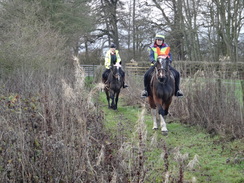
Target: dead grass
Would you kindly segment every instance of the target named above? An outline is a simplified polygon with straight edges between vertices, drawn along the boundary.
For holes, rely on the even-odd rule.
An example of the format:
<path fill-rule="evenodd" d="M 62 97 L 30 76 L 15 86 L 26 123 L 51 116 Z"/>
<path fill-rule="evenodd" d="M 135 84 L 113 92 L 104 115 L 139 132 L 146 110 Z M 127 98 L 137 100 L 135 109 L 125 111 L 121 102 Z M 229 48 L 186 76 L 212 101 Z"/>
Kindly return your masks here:
<path fill-rule="evenodd" d="M 134 125 L 125 124 L 121 121 L 118 122 L 116 132 L 113 136 L 104 129 L 104 113 L 97 99 L 99 91 L 104 87 L 99 82 L 89 91 L 85 86 L 85 78 L 83 69 L 79 67 L 79 61 L 74 59 L 74 66 L 70 72 L 76 74 L 69 78 L 59 75 L 53 76 L 39 73 L 33 77 L 39 85 L 28 93 L 22 92 L 5 81 L 5 88 L 1 87 L 0 106 L 1 129 L 0 136 L 0 182 L 142 182 L 162 180 L 166 182 L 185 182 L 185 171 L 194 171 L 200 167 L 200 157 L 196 154 L 191 158 L 188 153 L 183 153 L 177 148 L 173 149 L 156 133 L 150 135 L 144 121 L 148 111 L 148 106 L 144 99 L 140 99 L 141 83 L 127 77 L 127 82 L 130 87 L 122 90 L 122 97 L 127 105 L 139 106 L 141 110 Z M 184 123 L 203 126 L 210 132 L 215 134 L 228 135 L 235 138 L 241 137 L 240 131 L 234 129 L 242 128 L 239 113 L 235 111 L 240 107 L 232 95 L 231 88 L 221 85 L 221 93 L 230 97 L 220 101 L 216 97 L 220 90 L 217 82 L 202 82 L 201 77 L 194 80 L 183 80 L 182 88 L 187 96 L 182 100 L 175 99 L 171 109 L 171 117 L 181 119 Z M 21 75 L 22 79 L 16 75 L 10 81 L 20 82 L 25 81 L 25 83 L 19 83 L 19 86 L 30 85 L 24 80 L 25 76 Z M 235 119 L 230 126 L 229 121 L 234 118 L 227 115 L 234 115 Z M 153 155 L 155 150 L 160 149 L 161 153 Z M 163 163 L 157 168 L 157 161 Z M 192 176 L 192 182 L 196 182 L 196 178 Z M 126 136 L 129 130 L 132 136 Z M 176 161 L 172 165 L 171 157 Z M 118 119 L 122 121 L 121 115 Z M 154 157 L 151 161 L 147 159 Z M 154 172 L 149 170 L 153 168 Z"/>

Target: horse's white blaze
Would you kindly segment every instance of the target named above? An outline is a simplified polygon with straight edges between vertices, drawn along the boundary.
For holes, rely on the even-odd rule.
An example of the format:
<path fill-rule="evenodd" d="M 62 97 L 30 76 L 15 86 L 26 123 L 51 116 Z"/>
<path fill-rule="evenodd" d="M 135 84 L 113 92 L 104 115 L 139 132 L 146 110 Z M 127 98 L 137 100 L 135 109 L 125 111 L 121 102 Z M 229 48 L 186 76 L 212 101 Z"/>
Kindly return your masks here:
<path fill-rule="evenodd" d="M 157 110 L 155 109 L 151 109 L 151 112 L 153 120 L 153 128 L 151 129 L 157 129 L 158 128 L 156 114 L 157 114 Z"/>
<path fill-rule="evenodd" d="M 120 67 L 121 69 L 121 65 L 118 63 L 114 64 L 114 65 L 117 69 L 118 71 Z M 117 79 L 120 81 L 120 76 L 119 74 Z"/>
<path fill-rule="evenodd" d="M 121 67 L 122 66 L 118 63 L 117 63 L 113 65 L 117 67 L 117 69 Z"/>
<path fill-rule="evenodd" d="M 165 120 L 162 115 L 158 115 L 160 116 L 160 121 L 161 131 L 163 132 L 167 132 L 168 130 L 167 129 Z M 166 116 L 165 117 L 166 119 Z"/>

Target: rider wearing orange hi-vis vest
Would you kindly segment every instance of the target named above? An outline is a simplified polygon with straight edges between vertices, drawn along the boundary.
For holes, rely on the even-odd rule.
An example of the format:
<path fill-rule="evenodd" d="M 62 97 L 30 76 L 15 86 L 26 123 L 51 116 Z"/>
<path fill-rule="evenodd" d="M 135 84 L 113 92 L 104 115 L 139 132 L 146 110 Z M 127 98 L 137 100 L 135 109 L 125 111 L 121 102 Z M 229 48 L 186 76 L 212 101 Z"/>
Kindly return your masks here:
<path fill-rule="evenodd" d="M 144 85 L 145 89 L 142 92 L 141 96 L 144 97 L 148 97 L 149 93 L 148 93 L 150 86 L 151 77 L 155 67 L 154 65 L 159 55 L 163 55 L 168 57 L 170 61 L 171 64 L 172 62 L 172 56 L 170 52 L 170 48 L 164 41 L 165 36 L 164 36 L 160 34 L 156 34 L 154 44 L 150 47 L 149 48 L 149 58 L 152 65 L 145 74 L 144 77 Z M 169 66 L 169 67 L 175 78 L 175 96 L 179 97 L 183 97 L 183 93 L 180 89 L 179 84 L 180 86 L 180 73 L 170 65 Z"/>

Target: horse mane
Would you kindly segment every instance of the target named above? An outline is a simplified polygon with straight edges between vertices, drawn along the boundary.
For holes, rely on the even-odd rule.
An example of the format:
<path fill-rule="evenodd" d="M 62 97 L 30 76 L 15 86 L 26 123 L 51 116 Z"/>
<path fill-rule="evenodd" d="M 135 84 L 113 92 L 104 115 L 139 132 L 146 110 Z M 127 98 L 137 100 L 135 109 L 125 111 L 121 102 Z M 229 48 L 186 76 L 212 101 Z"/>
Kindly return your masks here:
<path fill-rule="evenodd" d="M 108 84 L 105 88 L 105 90 L 107 98 L 108 103 L 108 107 L 113 109 L 115 110 L 117 109 L 117 105 L 120 92 L 120 90 L 122 87 L 123 83 L 122 72 L 121 65 L 115 64 L 110 68 L 110 72 L 108 76 L 107 83 Z M 110 98 L 112 102 L 111 104 L 110 102 Z"/>
<path fill-rule="evenodd" d="M 119 71 L 118 71 L 121 77 L 122 73 L 122 69 L 120 64 L 119 63 L 115 63 L 117 64 L 114 64 L 110 70 L 110 73 L 109 73 L 107 82 L 109 83 L 113 83 L 117 85 L 120 85 L 121 85 L 122 81 L 122 77 L 121 80 L 120 82 L 115 80 L 114 75 L 115 69 L 119 69 Z M 120 86 L 116 86 L 118 87 Z"/>
<path fill-rule="evenodd" d="M 169 134 L 168 133 L 168 130 L 166 124 L 165 118 L 168 113 L 169 108 L 171 104 L 175 91 L 175 82 L 169 67 L 169 60 L 167 56 L 165 58 L 163 57 L 158 58 L 156 63 L 154 66 L 155 68 L 152 75 L 150 85 L 148 100 L 150 106 L 153 119 L 153 129 L 158 129 L 157 113 L 160 117 L 159 119 L 160 121 L 161 132 L 165 135 Z"/>
<path fill-rule="evenodd" d="M 155 88 L 157 96 L 163 97 L 163 100 L 165 100 L 171 97 L 174 93 L 175 88 L 174 87 L 174 79 L 173 74 L 170 70 L 169 67 L 167 68 L 165 76 L 166 76 L 165 81 L 166 82 L 160 82 L 157 77 L 157 64 L 160 64 L 158 60 L 155 66 L 155 69 L 152 75 L 151 81 L 150 82 L 150 86 L 153 88 Z M 153 91 L 151 89 L 150 93 L 153 95 Z M 167 61 L 168 63 L 168 60 Z"/>

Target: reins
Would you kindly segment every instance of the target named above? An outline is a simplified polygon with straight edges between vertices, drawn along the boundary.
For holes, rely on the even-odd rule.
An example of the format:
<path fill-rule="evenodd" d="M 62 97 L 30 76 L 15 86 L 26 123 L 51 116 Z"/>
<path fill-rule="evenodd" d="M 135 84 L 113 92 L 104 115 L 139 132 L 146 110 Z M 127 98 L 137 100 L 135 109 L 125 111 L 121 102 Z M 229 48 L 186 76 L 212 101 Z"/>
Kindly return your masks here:
<path fill-rule="evenodd" d="M 117 80 L 120 80 L 121 76 L 120 71 L 119 73 L 119 69 L 114 75 L 114 73 L 112 69 L 110 69 L 111 71 L 109 72 L 112 72 L 113 77 L 117 79 L 118 77 L 119 79 Z"/>
<path fill-rule="evenodd" d="M 170 71 L 164 68 L 160 68 L 158 69 L 155 65 L 155 70 L 154 74 L 155 72 L 154 77 L 156 77 L 157 81 L 160 83 L 164 84 L 168 81 L 169 73 L 168 75 L 169 72 Z M 157 77 L 160 70 L 164 70 L 166 74 L 164 75 L 166 76 L 164 81 L 163 82 L 158 79 L 160 78 Z"/>
<path fill-rule="evenodd" d="M 119 71 L 118 69 L 116 73 L 114 73 L 112 68 L 110 68 L 110 73 L 109 73 L 107 81 L 105 83 L 106 85 L 105 86 L 109 91 L 110 89 L 110 83 L 114 81 L 115 80 L 121 81 L 120 80 L 120 79 L 122 76 L 120 72 Z"/>

